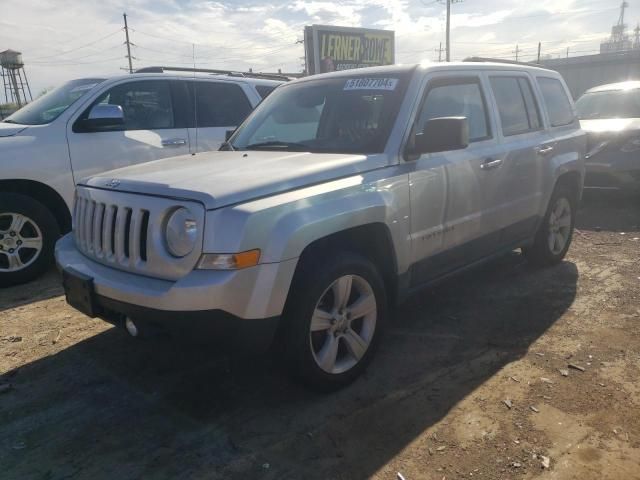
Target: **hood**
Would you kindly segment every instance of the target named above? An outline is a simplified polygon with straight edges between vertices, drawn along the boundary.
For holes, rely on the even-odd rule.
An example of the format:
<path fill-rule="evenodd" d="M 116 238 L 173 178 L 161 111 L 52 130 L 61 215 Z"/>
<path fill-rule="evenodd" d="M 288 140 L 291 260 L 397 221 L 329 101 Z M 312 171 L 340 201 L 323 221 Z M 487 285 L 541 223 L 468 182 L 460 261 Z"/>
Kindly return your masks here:
<path fill-rule="evenodd" d="M 305 187 L 313 184 L 362 173 L 388 164 L 386 155 L 323 154 L 296 152 L 236 151 L 216 151 L 195 155 L 179 156 L 115 170 L 88 179 L 80 183 L 91 187 L 167 197 L 187 198 L 199 201 L 209 210 Z"/>
<path fill-rule="evenodd" d="M 580 121 L 581 128 L 585 131 L 593 134 L 610 133 L 614 134 L 627 132 L 631 130 L 640 130 L 640 118 L 614 118 L 610 119 L 586 119 Z"/>
<path fill-rule="evenodd" d="M 24 125 L 8 123 L 0 121 L 0 137 L 8 137 L 13 136 L 25 130 L 29 126 Z"/>

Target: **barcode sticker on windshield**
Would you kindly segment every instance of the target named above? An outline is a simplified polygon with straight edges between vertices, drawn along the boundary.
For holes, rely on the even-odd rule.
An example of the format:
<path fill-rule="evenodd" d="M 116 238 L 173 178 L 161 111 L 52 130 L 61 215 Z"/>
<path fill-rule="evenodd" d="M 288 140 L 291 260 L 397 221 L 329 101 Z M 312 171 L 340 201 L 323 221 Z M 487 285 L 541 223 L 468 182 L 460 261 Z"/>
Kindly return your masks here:
<path fill-rule="evenodd" d="M 385 90 L 390 91 L 395 90 L 398 80 L 397 78 L 357 78 L 355 79 L 348 79 L 345 84 L 344 90 Z"/>

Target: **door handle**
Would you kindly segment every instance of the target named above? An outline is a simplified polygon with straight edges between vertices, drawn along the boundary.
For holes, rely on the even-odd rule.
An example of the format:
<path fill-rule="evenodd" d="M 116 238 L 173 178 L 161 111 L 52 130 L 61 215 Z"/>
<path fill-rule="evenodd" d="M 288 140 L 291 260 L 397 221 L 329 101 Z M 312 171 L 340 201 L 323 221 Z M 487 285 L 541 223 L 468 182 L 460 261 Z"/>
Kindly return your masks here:
<path fill-rule="evenodd" d="M 176 138 L 172 139 L 168 139 L 164 140 L 163 139 L 161 143 L 163 147 L 178 147 L 186 145 L 187 143 L 186 139 Z"/>
<path fill-rule="evenodd" d="M 488 170 L 500 167 L 502 165 L 503 161 L 502 159 L 486 159 L 480 164 L 480 168 L 484 170 Z"/>
<path fill-rule="evenodd" d="M 542 145 L 535 148 L 537 154 L 544 156 L 548 155 L 554 151 L 554 147 L 550 145 Z"/>

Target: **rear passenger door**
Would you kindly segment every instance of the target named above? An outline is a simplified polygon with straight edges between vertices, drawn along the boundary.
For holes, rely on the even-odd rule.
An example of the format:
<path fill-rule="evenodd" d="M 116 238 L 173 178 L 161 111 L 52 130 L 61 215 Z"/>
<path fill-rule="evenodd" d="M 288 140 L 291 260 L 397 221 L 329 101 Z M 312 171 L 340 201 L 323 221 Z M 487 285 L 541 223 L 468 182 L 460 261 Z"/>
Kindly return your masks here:
<path fill-rule="evenodd" d="M 530 237 L 535 231 L 545 183 L 543 166 L 541 161 L 553 148 L 552 139 L 544 128 L 540 107 L 535 95 L 530 76 L 525 72 L 489 72 L 488 78 L 498 116 L 500 149 L 498 156 L 502 161 L 499 167 L 502 171 L 500 183 L 492 188 L 492 194 L 498 197 L 493 203 L 500 204 L 500 209 L 493 214 L 493 221 L 501 232 L 500 243 L 506 246 Z"/>
<path fill-rule="evenodd" d="M 238 83 L 225 82 L 199 81 L 188 81 L 194 104 L 194 121 L 189 131 L 191 139 L 193 143 L 192 152 L 217 150 L 226 139 L 225 135 L 228 130 L 234 130 L 249 114 L 252 110 L 252 105 L 243 88 Z"/>

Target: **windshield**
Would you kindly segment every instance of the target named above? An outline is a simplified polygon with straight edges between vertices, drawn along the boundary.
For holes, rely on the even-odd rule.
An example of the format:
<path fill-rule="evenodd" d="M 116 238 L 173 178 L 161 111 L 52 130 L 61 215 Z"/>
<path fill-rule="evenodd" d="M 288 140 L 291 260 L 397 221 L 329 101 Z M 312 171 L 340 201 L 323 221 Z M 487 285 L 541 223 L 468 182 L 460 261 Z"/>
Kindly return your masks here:
<path fill-rule="evenodd" d="M 405 92 L 409 76 L 407 72 L 396 72 L 383 75 L 366 76 L 357 74 L 347 77 L 324 78 L 285 85 L 277 89 L 258 107 L 230 140 L 231 147 L 238 150 L 288 150 L 321 153 L 381 153 L 384 149 Z"/>
<path fill-rule="evenodd" d="M 105 80 L 94 78 L 92 79 L 80 79 L 71 81 L 51 91 L 25 106 L 8 117 L 4 121 L 10 123 L 14 123 L 26 125 L 40 125 L 49 123 L 54 120 L 66 110 L 76 101 L 84 95 L 96 85 Z"/>
<path fill-rule="evenodd" d="M 632 89 L 630 90 L 615 90 L 587 93 L 582 96 L 576 103 L 577 112 L 580 119 L 597 119 L 620 118 L 640 118 L 640 89 Z"/>

